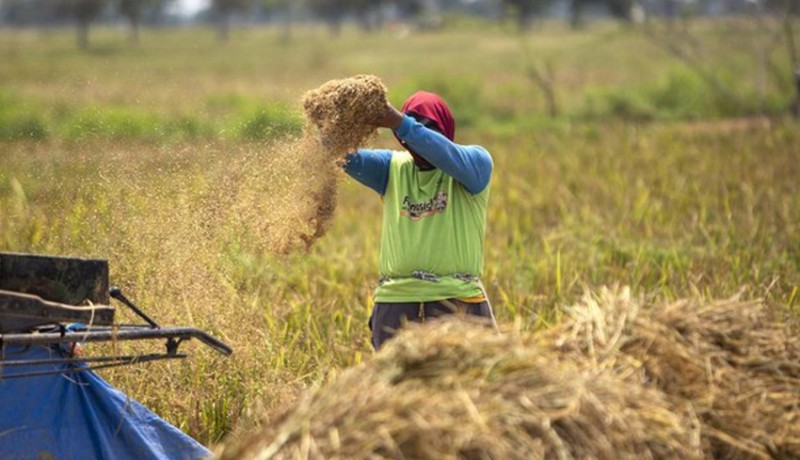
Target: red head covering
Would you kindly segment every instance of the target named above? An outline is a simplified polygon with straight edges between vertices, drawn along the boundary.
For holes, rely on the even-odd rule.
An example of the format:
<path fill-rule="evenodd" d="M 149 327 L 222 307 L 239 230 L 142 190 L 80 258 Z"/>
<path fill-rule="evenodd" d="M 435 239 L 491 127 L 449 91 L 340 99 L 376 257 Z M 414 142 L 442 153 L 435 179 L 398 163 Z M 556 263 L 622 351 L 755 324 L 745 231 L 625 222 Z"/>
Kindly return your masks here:
<path fill-rule="evenodd" d="M 455 126 L 455 121 L 449 108 L 445 102 L 436 94 L 424 91 L 418 91 L 408 98 L 403 105 L 401 110 L 404 114 L 412 112 L 434 121 L 438 126 L 442 134 L 452 141 L 454 140 Z"/>

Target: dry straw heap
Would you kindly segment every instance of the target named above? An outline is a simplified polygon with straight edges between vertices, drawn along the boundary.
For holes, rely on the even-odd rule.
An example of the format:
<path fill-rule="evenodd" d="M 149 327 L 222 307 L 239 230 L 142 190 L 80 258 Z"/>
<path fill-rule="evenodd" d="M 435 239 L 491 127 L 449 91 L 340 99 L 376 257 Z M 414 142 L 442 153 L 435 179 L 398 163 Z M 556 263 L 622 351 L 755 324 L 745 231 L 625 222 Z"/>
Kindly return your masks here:
<path fill-rule="evenodd" d="M 371 138 L 375 136 L 378 128 L 372 123 L 381 116 L 387 105 L 386 93 L 387 89 L 378 77 L 367 75 L 359 75 L 354 77 L 329 81 L 318 88 L 308 92 L 303 97 L 303 109 L 308 120 L 318 131 L 322 144 L 330 158 L 341 161 L 345 155 L 362 146 Z"/>
<path fill-rule="evenodd" d="M 763 303 L 732 300 L 717 302 L 682 301 L 653 307 L 631 297 L 627 290 L 603 290 L 596 294 L 588 294 L 580 304 L 568 308 L 561 324 L 537 334 L 508 331 L 501 333 L 463 321 L 442 321 L 406 328 L 370 361 L 344 372 L 338 379 L 307 394 L 296 406 L 225 449 L 223 458 L 287 458 L 548 459 L 800 458 L 800 340 L 783 321 L 774 321 Z"/>
<path fill-rule="evenodd" d="M 653 308 L 645 308 L 640 300 L 633 299 L 628 290 L 605 290 L 595 294 L 587 294 L 580 304 L 567 309 L 567 318 L 558 326 L 544 333 L 538 340 L 566 358 L 596 368 L 610 368 L 617 374 L 661 391 L 678 404 L 691 404 L 702 423 L 703 450 L 709 458 L 742 459 L 800 458 L 800 338 L 788 322 L 774 318 L 769 308 L 759 301 L 744 302 L 735 298 L 723 301 L 705 302 L 685 300 Z"/>

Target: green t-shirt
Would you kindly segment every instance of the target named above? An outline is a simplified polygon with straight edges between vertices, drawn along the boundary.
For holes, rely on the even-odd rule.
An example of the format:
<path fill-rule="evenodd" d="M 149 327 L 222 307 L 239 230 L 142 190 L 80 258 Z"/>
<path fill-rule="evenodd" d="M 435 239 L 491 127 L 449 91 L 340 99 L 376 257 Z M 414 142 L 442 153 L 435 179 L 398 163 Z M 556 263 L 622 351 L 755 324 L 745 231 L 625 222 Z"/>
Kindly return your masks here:
<path fill-rule="evenodd" d="M 482 291 L 478 280 L 482 272 L 482 259 L 489 186 L 474 196 L 458 182 L 438 168 L 424 172 L 415 167 L 412 157 L 406 152 L 397 152 L 392 155 L 387 186 L 384 196 L 384 209 L 380 251 L 380 268 L 381 282 L 374 297 L 377 302 L 409 302 L 471 297 L 481 295 Z"/>

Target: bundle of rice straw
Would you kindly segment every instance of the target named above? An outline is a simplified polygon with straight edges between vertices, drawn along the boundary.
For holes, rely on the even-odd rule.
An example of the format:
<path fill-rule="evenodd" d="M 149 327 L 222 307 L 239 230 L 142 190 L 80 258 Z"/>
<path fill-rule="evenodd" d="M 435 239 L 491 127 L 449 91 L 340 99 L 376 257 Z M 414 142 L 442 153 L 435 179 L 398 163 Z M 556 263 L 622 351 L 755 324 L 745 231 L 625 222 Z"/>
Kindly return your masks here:
<path fill-rule="evenodd" d="M 341 161 L 345 155 L 360 147 L 377 132 L 377 126 L 369 124 L 384 112 L 387 102 L 386 95 L 387 89 L 378 77 L 370 75 L 359 75 L 353 77 L 328 81 L 317 89 L 307 92 L 303 97 L 303 105 L 306 117 L 318 130 L 324 147 L 330 157 Z"/>
<path fill-rule="evenodd" d="M 545 332 L 539 337 L 540 343 L 552 348 L 564 357 L 577 362 L 583 361 L 594 368 L 614 368 L 616 373 L 661 390 L 676 401 L 687 401 L 693 405 L 702 423 L 703 451 L 714 458 L 800 458 L 800 339 L 785 322 L 775 320 L 762 302 L 733 299 L 711 302 L 684 300 L 661 306 L 645 306 L 641 300 L 633 299 L 628 289 L 604 289 L 597 294 L 587 293 L 580 304 L 566 309 L 567 316 L 560 325 Z"/>
<path fill-rule="evenodd" d="M 457 459 L 700 459 L 698 427 L 690 411 L 672 410 L 660 393 L 601 370 L 575 366 L 533 343 L 532 337 L 498 331 L 454 318 L 405 327 L 373 360 L 343 372 L 338 378 L 305 396 L 295 407 L 254 433 L 225 448 L 222 459 L 254 459 L 324 458 L 343 459 Z"/>

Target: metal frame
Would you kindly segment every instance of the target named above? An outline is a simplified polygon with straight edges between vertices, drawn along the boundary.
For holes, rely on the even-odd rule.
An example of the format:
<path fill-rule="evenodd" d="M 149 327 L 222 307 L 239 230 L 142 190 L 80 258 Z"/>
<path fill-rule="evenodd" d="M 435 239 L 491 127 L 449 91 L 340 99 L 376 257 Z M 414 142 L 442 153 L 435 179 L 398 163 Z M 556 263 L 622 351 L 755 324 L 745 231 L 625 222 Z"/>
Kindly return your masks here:
<path fill-rule="evenodd" d="M 162 327 L 132 302 L 116 286 L 109 289 L 107 261 L 100 259 L 85 259 L 56 256 L 0 252 L 0 367 L 18 368 L 21 373 L 0 374 L 0 382 L 4 379 L 84 371 L 159 360 L 186 358 L 185 354 L 179 353 L 180 343 L 194 338 L 227 357 L 233 352 L 228 345 L 199 329 L 188 327 Z M 164 339 L 164 353 L 87 357 L 75 356 L 73 344 L 92 342 L 112 342 L 134 340 L 155 340 Z M 59 346 L 63 354 L 57 357 L 41 359 L 6 359 L 6 345 L 29 346 Z M 117 325 L 115 321 L 116 308 L 110 304 L 112 298 L 123 304 L 142 320 L 143 324 Z M 51 369 L 56 365 L 68 365 L 67 368 Z M 19 369 L 26 366 L 31 369 Z"/>
<path fill-rule="evenodd" d="M 199 329 L 188 327 L 162 327 L 124 296 L 118 288 L 112 288 L 109 292 L 111 296 L 130 308 L 135 314 L 143 319 L 147 324 L 111 325 L 91 325 L 69 329 L 61 324 L 45 327 L 40 327 L 29 332 L 0 333 L 0 351 L 7 344 L 30 346 L 96 342 L 112 342 L 117 341 L 166 339 L 164 353 L 159 353 L 140 355 L 125 355 L 79 358 L 72 357 L 59 359 L 6 360 L 0 355 L 0 367 L 37 366 L 46 366 L 60 364 L 76 364 L 68 370 L 37 370 L 29 372 L 2 376 L 0 379 L 29 377 L 70 372 L 79 372 L 167 359 L 180 359 L 188 356 L 177 352 L 181 343 L 191 339 L 196 339 L 225 356 L 231 355 L 233 351 L 228 345 Z M 86 363 L 101 363 L 97 365 L 79 365 Z"/>

